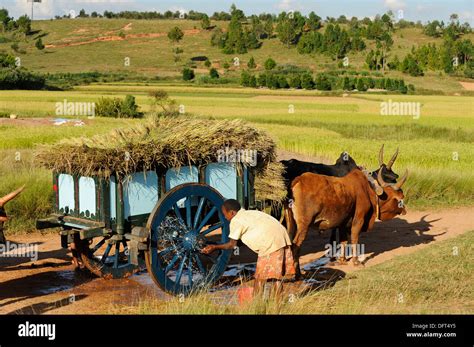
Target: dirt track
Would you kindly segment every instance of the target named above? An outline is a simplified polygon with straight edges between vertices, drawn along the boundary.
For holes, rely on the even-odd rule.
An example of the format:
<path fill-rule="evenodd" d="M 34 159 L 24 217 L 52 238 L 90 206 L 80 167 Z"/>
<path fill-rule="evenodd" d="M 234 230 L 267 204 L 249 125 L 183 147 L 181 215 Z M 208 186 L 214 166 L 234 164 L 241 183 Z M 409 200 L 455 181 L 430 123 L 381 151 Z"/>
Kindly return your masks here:
<path fill-rule="evenodd" d="M 76 314 L 105 313 L 114 305 L 131 305 L 149 295 L 165 299 L 169 297 L 154 286 L 146 272 L 124 280 L 105 280 L 91 276 L 86 273 L 76 273 L 73 269 L 69 252 L 60 248 L 60 237 L 52 233 L 45 234 L 35 233 L 29 235 L 13 236 L 8 239 L 17 243 L 33 243 L 38 245 L 39 257 L 37 261 L 21 258 L 0 258 L 0 314 L 37 313 L 72 313 Z M 367 258 L 365 266 L 371 266 L 388 260 L 396 256 L 413 252 L 436 242 L 450 238 L 474 229 L 474 208 L 470 207 L 435 211 L 411 211 L 406 216 L 382 223 L 378 222 L 373 231 L 362 235 L 361 242 L 365 247 Z M 321 258 L 329 235 L 312 232 L 305 243 L 302 252 L 302 264 L 308 264 Z M 240 256 L 233 259 L 232 263 L 246 263 L 255 261 L 255 256 L 247 250 L 242 250 Z M 326 267 L 339 270 L 346 273 L 360 269 L 350 265 Z"/>

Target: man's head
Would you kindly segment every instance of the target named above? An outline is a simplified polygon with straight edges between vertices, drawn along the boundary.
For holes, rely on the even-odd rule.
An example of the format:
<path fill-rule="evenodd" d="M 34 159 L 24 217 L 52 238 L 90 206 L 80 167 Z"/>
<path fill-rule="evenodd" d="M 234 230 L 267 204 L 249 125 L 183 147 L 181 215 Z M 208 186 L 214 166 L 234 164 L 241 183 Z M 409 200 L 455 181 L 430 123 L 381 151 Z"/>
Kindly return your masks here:
<path fill-rule="evenodd" d="M 237 200 L 233 199 L 228 199 L 226 200 L 225 200 L 222 206 L 222 211 L 226 219 L 229 221 L 234 217 L 241 208 L 240 204 Z"/>

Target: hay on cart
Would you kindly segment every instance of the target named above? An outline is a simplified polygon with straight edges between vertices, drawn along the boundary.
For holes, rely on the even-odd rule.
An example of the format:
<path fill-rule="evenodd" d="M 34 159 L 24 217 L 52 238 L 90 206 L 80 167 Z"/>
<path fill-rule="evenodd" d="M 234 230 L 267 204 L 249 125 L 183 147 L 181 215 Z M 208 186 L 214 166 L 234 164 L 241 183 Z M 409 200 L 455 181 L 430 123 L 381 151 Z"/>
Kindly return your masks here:
<path fill-rule="evenodd" d="M 244 152 L 257 151 L 256 164 L 249 155 L 240 157 L 240 162 L 248 166 L 255 166 L 256 171 L 255 188 L 257 199 L 281 201 L 286 193 L 282 175 L 283 167 L 276 161 L 276 145 L 273 139 L 264 132 L 240 120 L 219 120 L 188 118 L 183 116 L 175 118 L 163 118 L 147 121 L 137 126 L 124 129 L 116 129 L 107 134 L 61 140 L 58 144 L 40 146 L 36 152 L 36 160 L 38 164 L 53 171 L 86 176 L 95 176 L 107 178 L 114 174 L 120 180 L 135 172 L 173 168 L 192 165 L 200 166 L 219 161 L 219 153 L 226 149 L 240 150 Z"/>

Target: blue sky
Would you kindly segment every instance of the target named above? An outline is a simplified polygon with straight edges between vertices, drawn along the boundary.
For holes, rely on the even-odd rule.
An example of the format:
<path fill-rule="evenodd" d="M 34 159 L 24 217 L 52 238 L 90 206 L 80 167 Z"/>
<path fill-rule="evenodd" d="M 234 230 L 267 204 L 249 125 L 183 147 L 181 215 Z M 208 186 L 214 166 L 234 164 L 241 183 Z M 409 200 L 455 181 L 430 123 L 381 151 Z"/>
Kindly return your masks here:
<path fill-rule="evenodd" d="M 227 11 L 233 2 L 247 14 L 267 12 L 274 13 L 291 10 L 307 13 L 314 10 L 320 17 L 332 16 L 336 17 L 343 14 L 349 17 L 371 17 L 378 13 L 383 13 L 390 9 L 396 13 L 402 9 L 405 20 L 420 20 L 424 22 L 435 19 L 448 20 L 451 13 L 458 13 L 461 21 L 474 25 L 474 0 L 236 0 L 232 1 L 222 0 L 218 1 L 214 0 L 42 0 L 43 4 L 35 4 L 35 19 L 44 19 L 67 13 L 72 10 L 78 13 L 82 7 L 89 13 L 93 11 L 103 12 L 105 10 L 117 11 L 126 10 L 151 11 L 181 10 L 186 11 L 191 9 L 211 14 L 215 11 Z M 25 0 L 0 0 L 0 6 L 8 9 L 13 16 L 17 17 L 30 12 L 31 5 Z"/>

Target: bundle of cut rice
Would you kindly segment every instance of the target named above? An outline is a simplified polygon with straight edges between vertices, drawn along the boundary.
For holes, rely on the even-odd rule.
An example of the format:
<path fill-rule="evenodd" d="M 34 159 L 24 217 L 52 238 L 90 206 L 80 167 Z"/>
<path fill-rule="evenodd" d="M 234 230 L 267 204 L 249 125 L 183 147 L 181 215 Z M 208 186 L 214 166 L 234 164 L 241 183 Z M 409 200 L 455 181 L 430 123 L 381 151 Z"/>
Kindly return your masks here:
<path fill-rule="evenodd" d="M 280 201 L 284 196 L 285 190 L 281 174 L 283 169 L 276 159 L 276 144 L 266 133 L 240 120 L 216 120 L 182 117 L 164 118 L 146 121 L 138 126 L 115 130 L 106 135 L 101 135 L 63 140 L 56 144 L 40 146 L 36 152 L 36 160 L 41 166 L 59 172 L 89 176 L 97 176 L 106 178 L 115 174 L 119 180 L 132 173 L 157 169 L 164 169 L 192 165 L 199 166 L 218 161 L 219 153 L 227 148 L 245 151 L 256 151 L 257 155 L 255 188 L 257 197 L 261 199 Z M 246 162 L 250 157 L 242 156 L 243 163 L 249 166 L 256 163 Z"/>

